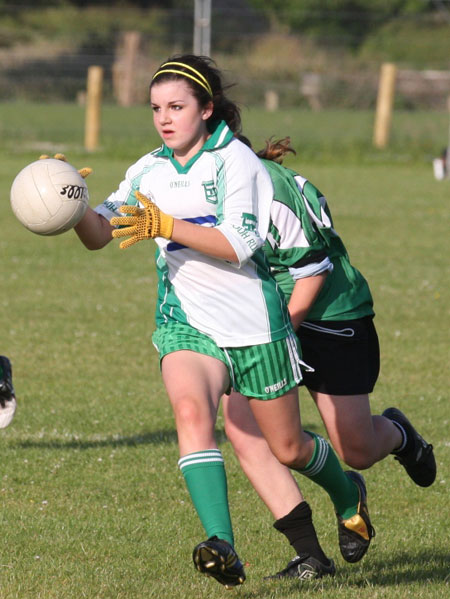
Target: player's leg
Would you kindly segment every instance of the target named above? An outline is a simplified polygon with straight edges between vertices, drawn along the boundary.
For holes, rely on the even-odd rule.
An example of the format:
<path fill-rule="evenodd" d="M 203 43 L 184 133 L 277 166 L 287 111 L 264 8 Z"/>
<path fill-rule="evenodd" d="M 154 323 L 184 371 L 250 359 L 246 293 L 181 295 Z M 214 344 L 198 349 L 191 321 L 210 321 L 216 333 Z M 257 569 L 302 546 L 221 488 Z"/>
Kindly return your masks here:
<path fill-rule="evenodd" d="M 352 529 L 365 530 L 362 534 L 362 541 L 365 545 L 363 552 L 356 556 L 353 550 L 347 552 L 346 559 L 351 562 L 360 559 L 367 549 L 373 532 L 366 512 L 358 508 L 362 504 L 363 486 L 353 478 L 345 474 L 336 456 L 328 443 L 318 435 L 304 431 L 301 424 L 297 385 L 299 381 L 298 370 L 300 360 L 297 353 L 296 338 L 287 339 L 258 347 L 257 352 L 253 349 L 246 365 L 246 355 L 241 355 L 242 370 L 235 369 L 238 374 L 244 372 L 246 376 L 236 377 L 237 385 L 236 389 L 250 398 L 250 406 L 257 423 L 268 443 L 271 450 L 280 462 L 306 476 L 324 488 L 328 493 L 340 518 L 348 522 Z M 283 394 L 284 388 L 289 390 Z"/>
<path fill-rule="evenodd" d="M 356 512 L 356 506 L 358 502 L 358 493 L 356 487 L 345 475 L 336 456 L 326 440 L 319 435 L 302 430 L 300 421 L 297 388 L 293 388 L 282 396 L 265 402 L 254 399 L 250 399 L 250 406 L 256 420 L 272 451 L 278 460 L 290 468 L 306 476 L 324 488 L 330 496 L 338 512 L 344 517 L 348 517 Z"/>
<path fill-rule="evenodd" d="M 382 415 L 371 415 L 368 396 L 336 396 L 310 391 L 320 412 L 332 444 L 343 461 L 350 466 L 357 469 L 364 469 L 383 459 L 389 454 L 393 454 L 404 467 L 410 477 L 417 485 L 425 487 L 430 486 L 436 478 L 436 466 L 432 445 L 424 440 L 401 411 L 396 408 L 390 408 L 384 411 Z"/>
<path fill-rule="evenodd" d="M 195 547 L 193 557 L 196 568 L 200 571 L 213 577 L 227 587 L 235 586 L 245 581 L 243 566 L 234 550 L 234 539 L 228 503 L 227 482 L 223 458 L 215 440 L 214 431 L 216 416 L 220 398 L 229 385 L 229 375 L 226 365 L 218 359 L 211 356 L 183 350 L 167 354 L 162 360 L 161 368 L 163 379 L 174 413 L 179 443 L 180 455 L 179 465 L 195 508 L 207 535 L 208 539 Z"/>
<path fill-rule="evenodd" d="M 255 420 L 247 399 L 240 394 L 233 391 L 230 395 L 222 397 L 222 404 L 224 416 L 225 430 L 227 436 L 232 445 L 241 467 L 257 493 L 271 512 L 275 519 L 282 518 L 304 500 L 302 494 L 289 469 L 278 461 L 271 451 Z M 270 479 L 271 484 L 267 485 Z"/>
<path fill-rule="evenodd" d="M 0 356 L 0 428 L 6 428 L 11 422 L 14 416 L 17 406 L 12 379 L 12 369 L 10 361 L 6 356 Z"/>
<path fill-rule="evenodd" d="M 225 396 L 222 400 L 226 433 L 240 462 L 242 468 L 258 494 L 272 513 L 275 519 L 274 527 L 284 534 L 298 556 L 274 577 L 294 577 L 302 579 L 320 578 L 324 575 L 332 575 L 335 571 L 333 562 L 326 557 L 319 543 L 312 519 L 312 513 L 289 469 L 281 464 L 272 453 L 254 418 L 246 398 L 233 391 L 230 396 Z"/>
<path fill-rule="evenodd" d="M 378 378 L 380 363 L 380 354 L 378 338 L 372 317 L 367 317 L 356 320 L 314 323 L 303 323 L 299 330 L 304 356 L 315 369 L 313 373 L 305 373 L 304 381 L 312 396 L 320 413 L 333 446 L 342 460 L 351 467 L 359 469 L 366 469 L 390 453 L 402 441 L 397 428 L 386 418 L 372 417 L 369 400 L 369 394 L 373 389 Z"/>
<path fill-rule="evenodd" d="M 247 355 L 244 348 L 239 355 L 240 367 L 235 369 L 235 389 L 249 397 L 249 404 L 255 419 L 272 452 L 281 463 L 301 473 L 325 488 L 342 517 L 346 518 L 355 513 L 358 500 L 358 488 L 344 473 L 335 454 L 327 442 L 320 436 L 303 430 L 301 420 L 297 385 L 302 377 L 299 371 L 300 360 L 297 349 L 297 339 L 293 336 L 282 340 L 260 346 Z M 236 358 L 237 352 L 232 352 L 232 359 Z"/>
<path fill-rule="evenodd" d="M 308 460 L 304 463 L 301 452 L 293 459 L 294 452 L 300 450 L 295 438 L 297 425 L 295 418 L 295 405 L 298 404 L 296 388 L 280 398 L 264 402 L 252 399 L 250 405 L 257 422 L 276 457 L 286 465 L 307 477 L 327 491 L 334 505 L 338 521 L 339 544 L 342 555 L 346 561 L 353 562 L 359 561 L 365 554 L 375 533 L 370 521 L 367 507 L 365 482 L 362 476 L 354 472 L 344 472 L 334 451 L 324 438 L 314 433 L 301 431 L 300 435 L 304 446 L 311 447 L 312 451 Z M 311 441 L 303 441 L 306 435 Z M 290 453 L 286 453 L 286 444 Z M 285 459 L 289 455 L 289 461 Z"/>
<path fill-rule="evenodd" d="M 402 437 L 398 428 L 388 419 L 382 416 L 372 416 L 368 394 L 354 395 L 334 395 L 310 390 L 325 426 L 330 440 L 339 457 L 349 466 L 359 470 L 368 468 L 388 455 L 397 447 L 401 445 Z"/>
<path fill-rule="evenodd" d="M 229 385 L 228 371 L 225 364 L 216 358 L 191 351 L 177 351 L 169 354 L 163 358 L 161 366 L 162 376 L 174 413 L 178 436 L 178 443 L 181 456 L 213 447 L 217 448 L 214 429 L 216 417 L 221 395 Z"/>
<path fill-rule="evenodd" d="M 304 323 L 299 332 L 305 360 L 316 368 L 314 373 L 305 373 L 305 383 L 314 399 L 320 412 L 333 446 L 344 461 L 353 468 L 364 469 L 385 458 L 388 454 L 393 453 L 417 485 L 428 486 L 435 480 L 436 468 L 432 447 L 420 436 L 403 413 L 395 408 L 388 409 L 381 415 L 371 415 L 369 395 L 374 388 L 379 373 L 380 355 L 378 337 L 372 318 L 366 317 L 358 320 L 318 324 Z"/>

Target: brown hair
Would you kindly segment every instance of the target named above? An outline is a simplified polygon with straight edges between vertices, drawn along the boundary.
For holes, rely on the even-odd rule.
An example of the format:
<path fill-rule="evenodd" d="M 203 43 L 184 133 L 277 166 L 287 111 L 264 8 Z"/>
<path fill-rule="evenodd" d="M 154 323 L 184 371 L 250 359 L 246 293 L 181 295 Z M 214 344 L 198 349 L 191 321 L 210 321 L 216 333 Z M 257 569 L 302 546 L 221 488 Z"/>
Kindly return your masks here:
<path fill-rule="evenodd" d="M 176 55 L 169 58 L 158 68 L 150 84 L 150 90 L 155 85 L 163 81 L 182 79 L 189 85 L 200 106 L 205 107 L 209 102 L 213 101 L 213 112 L 208 122 L 224 120 L 235 135 L 241 132 L 241 121 L 240 110 L 237 105 L 226 97 L 225 92 L 230 86 L 224 87 L 221 74 L 213 60 L 209 57 L 186 54 L 184 55 Z M 164 69 L 164 65 L 171 62 L 179 63 L 174 72 Z M 201 76 L 197 79 L 192 77 L 192 68 Z M 201 78 L 208 82 L 204 86 Z M 207 90 L 208 86 L 212 93 Z"/>
<path fill-rule="evenodd" d="M 275 141 L 274 142 L 272 137 L 265 141 L 266 145 L 264 149 L 257 152 L 256 153 L 259 158 L 261 158 L 273 161 L 279 164 L 283 162 L 284 158 L 288 153 L 292 153 L 296 156 L 296 151 L 290 146 L 291 140 L 289 136 L 286 137 Z"/>

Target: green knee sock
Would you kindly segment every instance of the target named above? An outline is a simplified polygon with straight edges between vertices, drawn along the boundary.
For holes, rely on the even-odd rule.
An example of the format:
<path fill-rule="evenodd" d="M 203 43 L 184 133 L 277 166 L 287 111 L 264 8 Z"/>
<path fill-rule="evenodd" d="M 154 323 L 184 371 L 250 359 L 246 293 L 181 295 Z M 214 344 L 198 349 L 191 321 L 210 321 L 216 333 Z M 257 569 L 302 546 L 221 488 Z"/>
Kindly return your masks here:
<path fill-rule="evenodd" d="M 234 545 L 234 541 L 231 520 L 228 503 L 226 474 L 222 454 L 217 448 L 189 454 L 180 458 L 178 463 L 183 475 L 193 503 L 202 524 L 208 537 L 216 536 Z"/>
<path fill-rule="evenodd" d="M 324 438 L 317 434 L 306 431 L 314 440 L 315 444 L 313 454 L 311 459 L 304 469 L 295 470 L 307 477 L 325 489 L 329 495 L 335 507 L 336 512 L 344 519 L 350 518 L 357 513 L 357 508 L 359 500 L 359 492 L 355 483 L 345 474 L 337 457 L 332 448 Z"/>

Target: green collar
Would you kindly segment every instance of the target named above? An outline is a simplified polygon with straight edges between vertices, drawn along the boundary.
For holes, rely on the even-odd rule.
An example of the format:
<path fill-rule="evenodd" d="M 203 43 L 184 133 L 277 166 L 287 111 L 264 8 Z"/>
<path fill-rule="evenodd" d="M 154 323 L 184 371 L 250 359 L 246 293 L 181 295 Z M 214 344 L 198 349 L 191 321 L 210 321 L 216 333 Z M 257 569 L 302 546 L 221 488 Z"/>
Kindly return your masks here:
<path fill-rule="evenodd" d="M 186 174 L 195 162 L 196 162 L 203 152 L 216 150 L 225 146 L 230 142 L 233 137 L 233 133 L 224 120 L 211 123 L 212 134 L 206 141 L 198 153 L 191 158 L 183 167 L 173 156 L 173 149 L 168 148 L 164 143 L 159 151 L 154 155 L 169 158 L 179 174 Z"/>

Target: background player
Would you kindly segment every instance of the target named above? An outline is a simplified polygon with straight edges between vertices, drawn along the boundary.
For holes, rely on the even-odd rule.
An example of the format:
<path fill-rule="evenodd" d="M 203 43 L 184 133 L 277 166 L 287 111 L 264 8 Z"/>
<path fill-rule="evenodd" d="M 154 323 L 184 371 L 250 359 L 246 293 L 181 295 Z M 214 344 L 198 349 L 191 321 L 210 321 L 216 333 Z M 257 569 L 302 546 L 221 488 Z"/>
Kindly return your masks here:
<path fill-rule="evenodd" d="M 293 151 L 287 138 L 275 143 L 268 142 L 265 149 L 258 153 L 271 176 L 274 187 L 274 195 L 268 239 L 264 247 L 272 272 L 289 300 L 289 312 L 302 346 L 303 358 L 316 370 L 304 373 L 303 383 L 308 389 L 318 408 L 333 446 L 342 460 L 352 468 L 365 469 L 393 453 L 415 483 L 425 487 L 432 484 L 436 476 L 436 466 L 432 446 L 423 440 L 400 410 L 390 407 L 380 416 L 371 414 L 369 395 L 373 389 L 379 373 L 379 344 L 373 321 L 373 301 L 367 281 L 351 263 L 344 245 L 335 230 L 326 200 L 316 187 L 300 175 L 278 164 L 287 152 Z M 302 565 L 312 554 L 318 575 L 322 575 L 319 552 L 302 537 L 301 531 L 305 526 L 306 509 L 291 473 L 270 456 L 270 451 L 244 399 L 234 392 L 224 400 L 225 427 L 242 467 L 255 488 L 276 519 L 274 526 L 286 535 L 298 554 L 280 576 L 297 576 L 302 570 Z M 346 526 L 337 514 L 341 554 L 349 563 L 362 559 L 371 537 Z M 268 475 L 273 484 L 266 485 Z"/>

